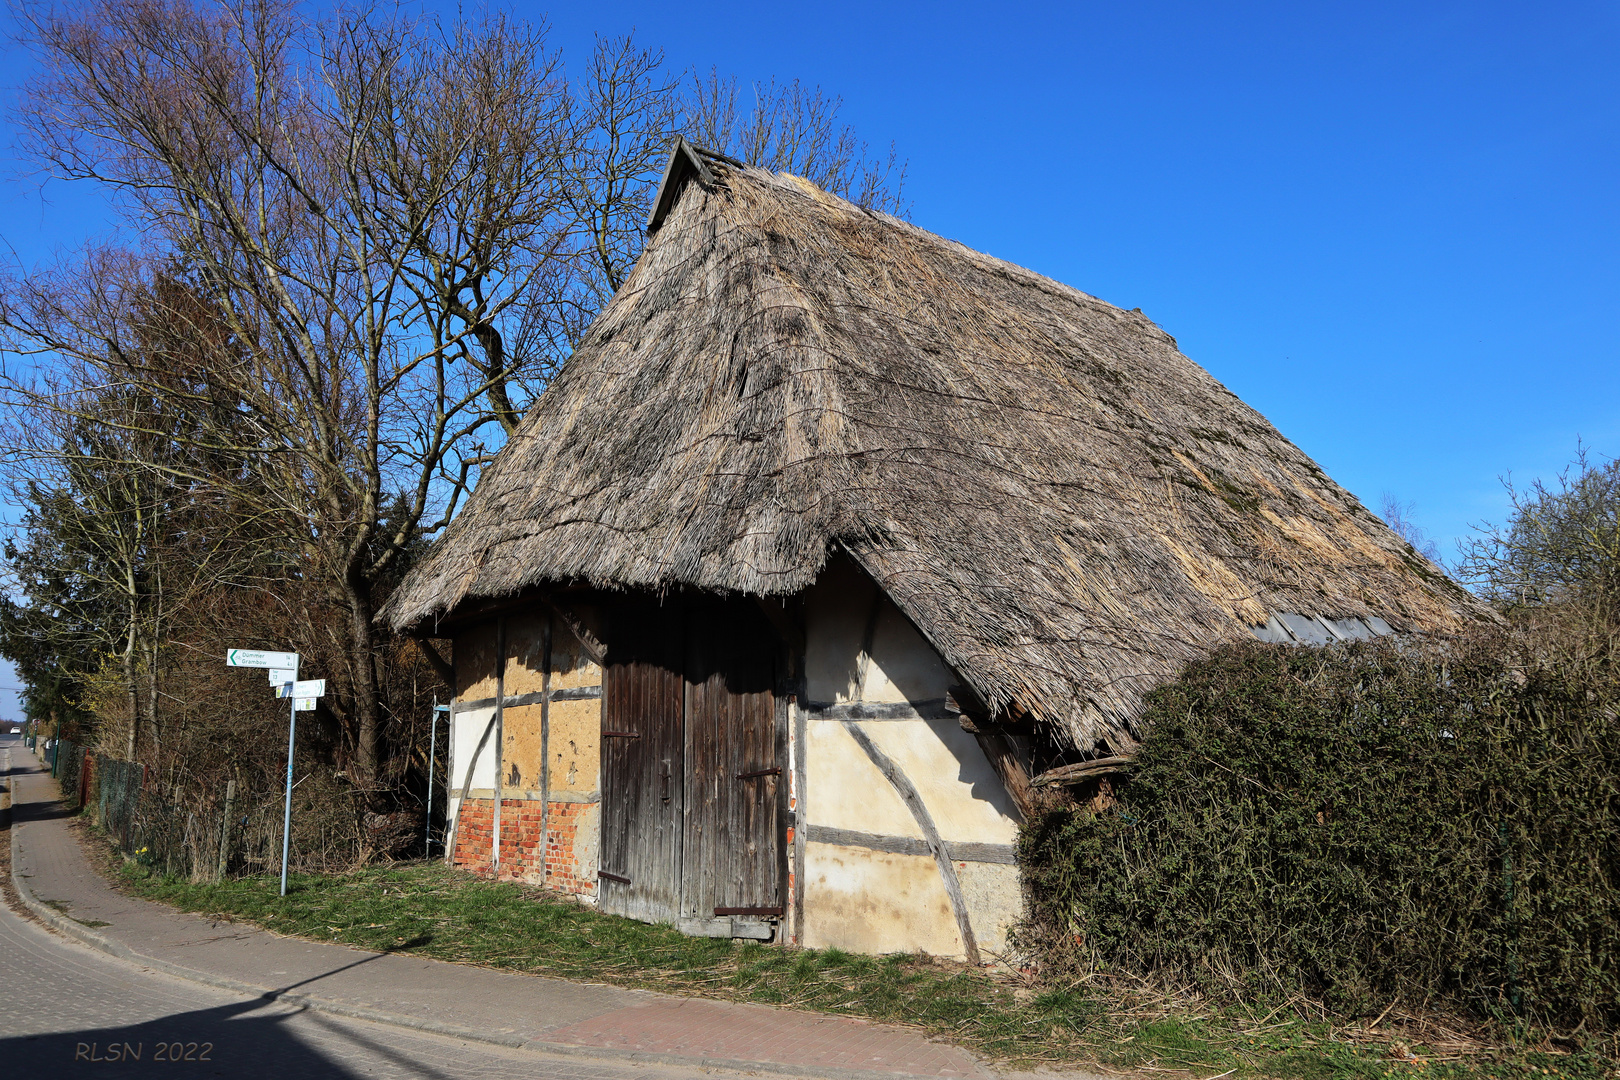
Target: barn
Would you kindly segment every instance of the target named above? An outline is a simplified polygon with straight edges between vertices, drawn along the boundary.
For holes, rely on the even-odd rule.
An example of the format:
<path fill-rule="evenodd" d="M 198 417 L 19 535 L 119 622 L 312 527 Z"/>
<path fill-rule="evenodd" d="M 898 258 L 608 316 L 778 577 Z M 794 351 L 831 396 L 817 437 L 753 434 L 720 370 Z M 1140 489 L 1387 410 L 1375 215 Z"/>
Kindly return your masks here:
<path fill-rule="evenodd" d="M 1143 316 L 824 192 L 802 179 L 746 166 L 676 140 L 639 263 L 484 475 L 463 511 L 379 616 L 399 631 L 448 643 L 453 660 L 450 859 L 479 871 L 571 891 L 609 911 L 706 935 L 981 959 L 1001 949 L 1021 906 L 1013 847 L 1019 823 L 1055 785 L 1106 772 L 1133 753 L 1143 695 L 1214 644 L 1248 637 L 1314 643 L 1388 633 L 1448 633 L 1484 616 L 1482 608 Z"/>

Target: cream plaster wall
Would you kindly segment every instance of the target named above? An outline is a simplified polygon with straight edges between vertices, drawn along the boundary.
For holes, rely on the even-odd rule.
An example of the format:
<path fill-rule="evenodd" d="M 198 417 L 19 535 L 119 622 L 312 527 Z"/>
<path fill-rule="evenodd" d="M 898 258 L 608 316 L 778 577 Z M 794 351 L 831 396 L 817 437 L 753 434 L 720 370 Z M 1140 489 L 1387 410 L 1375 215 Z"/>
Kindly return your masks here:
<path fill-rule="evenodd" d="M 903 614 L 892 604 L 885 600 L 881 605 L 874 631 L 872 651 L 861 699 L 867 702 L 896 703 L 911 701 L 937 700 L 945 697 L 950 687 L 959 681 Z"/>
<path fill-rule="evenodd" d="M 1004 954 L 1007 948 L 1007 932 L 1023 914 L 1022 887 L 1017 866 L 990 863 L 956 862 L 957 874 L 980 950 Z"/>
<path fill-rule="evenodd" d="M 493 733 L 474 763 L 473 754 L 494 712 L 493 706 L 488 708 L 452 713 L 450 726 L 448 775 L 451 793 L 449 814 L 452 819 L 459 810 L 460 794 L 467 782 L 468 764 L 472 763 L 472 789 L 491 789 L 494 783 L 494 738 Z"/>
<path fill-rule="evenodd" d="M 572 853 L 575 875 L 583 881 L 594 882 L 598 866 L 601 813 L 601 803 L 590 804 L 580 815 L 574 835 Z"/>
<path fill-rule="evenodd" d="M 940 956 L 960 956 L 963 951 L 949 901 L 932 857 L 891 854 L 859 848 L 810 843 L 806 852 L 805 927 L 804 944 L 810 947 L 836 947 L 868 954 L 921 951 Z"/>
<path fill-rule="evenodd" d="M 858 699 L 860 691 L 858 684 L 859 655 L 876 588 L 870 580 L 845 558 L 832 561 L 805 597 L 805 693 L 811 703 L 842 703 Z"/>
<path fill-rule="evenodd" d="M 863 832 L 920 839 L 923 835 L 916 821 L 895 790 L 840 722 L 812 721 L 807 726 L 805 809 L 810 823 Z M 887 726 L 889 721 L 867 725 L 867 730 Z"/>
<path fill-rule="evenodd" d="M 1017 810 L 975 738 L 952 719 L 918 721 L 871 721 L 860 725 L 874 743 L 898 765 L 916 788 L 943 840 L 1012 843 L 1017 837 Z"/>
<path fill-rule="evenodd" d="M 907 704 L 934 710 L 959 679 L 915 628 L 850 559 L 836 559 L 806 596 L 805 696 L 810 707 L 853 702 Z M 914 951 L 961 956 L 964 947 L 934 858 L 892 854 L 864 848 L 811 842 L 806 848 L 805 943 L 874 952 Z M 1013 844 L 1018 832 L 1019 813 L 975 738 L 953 718 L 858 721 L 858 726 L 912 783 L 944 841 Z M 839 720 L 810 719 L 806 726 L 804 807 L 809 825 L 920 840 L 924 833 L 899 794 Z M 980 949 L 1004 949 L 1006 930 L 1022 909 L 1016 866 L 957 862 L 957 874 Z M 862 655 L 870 627 L 870 655 Z"/>

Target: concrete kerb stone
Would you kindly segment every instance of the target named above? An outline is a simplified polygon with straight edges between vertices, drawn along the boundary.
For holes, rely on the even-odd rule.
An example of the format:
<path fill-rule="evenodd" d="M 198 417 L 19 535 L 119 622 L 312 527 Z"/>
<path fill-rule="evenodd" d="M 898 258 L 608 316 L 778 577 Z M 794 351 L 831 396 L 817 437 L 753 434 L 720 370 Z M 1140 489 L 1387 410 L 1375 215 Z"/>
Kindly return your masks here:
<path fill-rule="evenodd" d="M 176 978 L 271 1001 L 287 1003 L 325 1013 L 501 1047 L 569 1057 L 647 1064 L 693 1067 L 743 1073 L 829 1078 L 827 1080 L 941 1080 L 937 1076 L 886 1071 L 858 1070 L 824 1066 L 801 1066 L 784 1063 L 587 1047 L 512 1036 L 362 1008 L 308 994 L 281 991 L 210 974 L 142 954 L 45 904 L 31 893 L 15 855 L 15 822 L 6 830 L 11 852 L 11 880 L 25 906 L 39 919 L 57 931 L 99 951 Z"/>

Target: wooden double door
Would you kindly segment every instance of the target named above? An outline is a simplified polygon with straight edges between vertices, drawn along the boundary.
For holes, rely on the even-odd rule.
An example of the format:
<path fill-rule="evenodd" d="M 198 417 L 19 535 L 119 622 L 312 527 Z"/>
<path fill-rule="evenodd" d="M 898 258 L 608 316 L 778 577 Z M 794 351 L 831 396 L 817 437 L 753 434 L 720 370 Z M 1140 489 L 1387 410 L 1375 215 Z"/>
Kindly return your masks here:
<path fill-rule="evenodd" d="M 603 684 L 601 762 L 602 817 L 598 898 L 603 911 L 656 922 L 709 924 L 729 916 L 761 921 L 783 913 L 786 887 L 787 763 L 785 700 L 778 685 L 783 659 L 779 638 L 752 601 L 677 597 L 620 602 L 611 613 Z"/>

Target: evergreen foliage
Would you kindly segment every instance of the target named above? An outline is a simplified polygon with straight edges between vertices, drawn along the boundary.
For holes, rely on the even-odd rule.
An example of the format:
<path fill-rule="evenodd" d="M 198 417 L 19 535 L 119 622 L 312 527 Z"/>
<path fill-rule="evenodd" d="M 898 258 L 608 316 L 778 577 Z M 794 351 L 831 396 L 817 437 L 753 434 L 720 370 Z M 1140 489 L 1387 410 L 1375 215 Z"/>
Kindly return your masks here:
<path fill-rule="evenodd" d="M 1606 667 L 1530 649 L 1525 639 L 1494 634 L 1444 647 L 1384 642 L 1311 649 L 1253 643 L 1226 648 L 1153 694 L 1146 719 L 1151 730 L 1117 804 L 1098 813 L 1072 809 L 1050 812 L 1027 826 L 1019 852 L 1031 904 L 1023 939 L 1053 958 L 1200 988 L 1221 997 L 1306 993 L 1349 1013 L 1375 1013 L 1392 1002 L 1455 1004 L 1506 1021 L 1611 1031 L 1620 1021 L 1620 736 Z"/>

